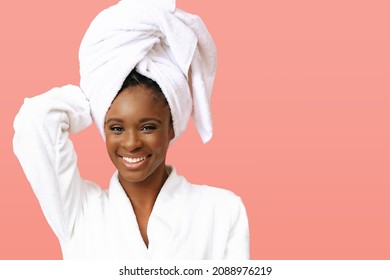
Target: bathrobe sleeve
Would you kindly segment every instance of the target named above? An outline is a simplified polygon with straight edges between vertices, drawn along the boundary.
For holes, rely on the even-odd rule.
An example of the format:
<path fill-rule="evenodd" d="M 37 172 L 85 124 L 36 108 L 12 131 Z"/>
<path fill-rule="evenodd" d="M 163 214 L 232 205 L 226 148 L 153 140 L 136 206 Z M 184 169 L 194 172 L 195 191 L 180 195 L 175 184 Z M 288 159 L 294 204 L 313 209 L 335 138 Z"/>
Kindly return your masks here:
<path fill-rule="evenodd" d="M 230 230 L 229 235 L 227 246 L 224 259 L 230 260 L 228 259 L 234 260 L 243 259 L 245 260 L 250 258 L 249 249 L 249 231 L 247 214 L 243 203 L 240 197 L 236 196 L 236 201 L 234 209 L 235 209 L 234 214 L 232 218 L 232 226 Z"/>
<path fill-rule="evenodd" d="M 60 88 L 55 88 L 41 95 L 31 98 L 26 98 L 14 122 L 15 132 L 13 142 L 14 151 L 38 199 L 45 216 L 48 222 L 59 239 L 65 241 L 70 239 L 75 221 L 81 208 L 81 204 L 85 190 L 86 184 L 81 178 L 77 166 L 77 157 L 68 134 L 79 132 L 91 124 L 89 104 L 79 87 L 68 85 Z"/>

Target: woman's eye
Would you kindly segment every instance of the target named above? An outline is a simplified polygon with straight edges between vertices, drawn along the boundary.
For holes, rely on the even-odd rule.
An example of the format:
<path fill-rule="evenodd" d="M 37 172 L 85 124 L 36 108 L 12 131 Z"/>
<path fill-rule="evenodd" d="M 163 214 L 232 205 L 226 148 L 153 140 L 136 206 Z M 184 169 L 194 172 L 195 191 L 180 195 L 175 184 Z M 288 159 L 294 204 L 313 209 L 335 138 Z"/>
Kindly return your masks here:
<path fill-rule="evenodd" d="M 122 127 L 114 126 L 110 128 L 111 131 L 118 132 L 122 132 L 124 129 Z"/>
<path fill-rule="evenodd" d="M 142 131 L 149 132 L 155 130 L 157 127 L 154 125 L 146 125 L 142 127 L 141 130 Z"/>

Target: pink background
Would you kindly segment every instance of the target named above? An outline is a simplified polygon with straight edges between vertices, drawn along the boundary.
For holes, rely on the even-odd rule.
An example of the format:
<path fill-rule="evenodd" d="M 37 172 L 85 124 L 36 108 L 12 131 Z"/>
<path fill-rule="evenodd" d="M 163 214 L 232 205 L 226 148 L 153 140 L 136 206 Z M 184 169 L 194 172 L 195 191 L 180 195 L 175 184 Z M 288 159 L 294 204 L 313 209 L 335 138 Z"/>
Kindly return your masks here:
<path fill-rule="evenodd" d="M 169 161 L 193 183 L 203 183 L 231 189 L 243 198 L 249 216 L 251 236 L 251 258 L 256 259 L 390 259 L 390 32 L 389 1 L 260 1 L 252 0 L 230 1 L 188 1 L 180 0 L 177 7 L 201 15 L 215 39 L 219 53 L 218 71 L 212 100 L 216 134 L 209 144 L 203 145 L 192 126 L 170 151 Z M 81 39 L 90 22 L 96 14 L 117 1 L 7 1 L 0 10 L 1 42 L 1 123 L 0 144 L 2 185 L 0 199 L 0 259 L 59 259 L 62 255 L 57 240 L 46 222 L 23 172 L 12 151 L 13 119 L 25 96 L 32 96 L 67 83 L 78 84 L 78 50 Z M 73 137 L 78 153 L 82 176 L 106 186 L 114 170 L 105 151 L 105 146 L 94 126 Z"/>

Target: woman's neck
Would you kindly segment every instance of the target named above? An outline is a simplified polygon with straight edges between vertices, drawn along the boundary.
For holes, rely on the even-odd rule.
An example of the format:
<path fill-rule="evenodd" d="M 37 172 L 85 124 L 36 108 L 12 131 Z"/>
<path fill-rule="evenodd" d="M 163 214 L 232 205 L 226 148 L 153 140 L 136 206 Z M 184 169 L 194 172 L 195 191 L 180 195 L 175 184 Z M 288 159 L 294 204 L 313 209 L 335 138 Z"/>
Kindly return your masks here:
<path fill-rule="evenodd" d="M 140 182 L 131 182 L 124 180 L 119 174 L 119 180 L 124 190 L 131 202 L 134 209 L 142 210 L 142 212 L 151 212 L 158 195 L 168 176 L 165 166 L 166 165 L 162 165 L 151 175 L 144 180 Z"/>
<path fill-rule="evenodd" d="M 141 182 L 131 182 L 124 180 L 119 174 L 119 180 L 131 203 L 133 208 L 141 235 L 147 248 L 149 244 L 147 233 L 147 228 L 148 222 L 156 200 L 158 195 L 168 176 L 167 171 L 164 164 L 162 167 L 160 167 L 153 172 L 153 174 Z"/>

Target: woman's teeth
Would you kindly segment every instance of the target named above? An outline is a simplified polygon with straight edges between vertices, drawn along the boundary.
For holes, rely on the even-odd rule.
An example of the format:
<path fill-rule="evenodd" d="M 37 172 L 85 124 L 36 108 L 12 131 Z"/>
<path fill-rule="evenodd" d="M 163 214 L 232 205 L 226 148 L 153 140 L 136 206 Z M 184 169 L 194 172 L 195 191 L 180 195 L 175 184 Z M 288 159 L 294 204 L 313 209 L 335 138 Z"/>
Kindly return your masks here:
<path fill-rule="evenodd" d="M 142 161 L 146 159 L 146 157 L 131 158 L 127 157 L 122 157 L 126 162 L 131 163 L 137 163 Z"/>

